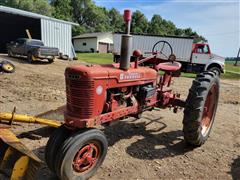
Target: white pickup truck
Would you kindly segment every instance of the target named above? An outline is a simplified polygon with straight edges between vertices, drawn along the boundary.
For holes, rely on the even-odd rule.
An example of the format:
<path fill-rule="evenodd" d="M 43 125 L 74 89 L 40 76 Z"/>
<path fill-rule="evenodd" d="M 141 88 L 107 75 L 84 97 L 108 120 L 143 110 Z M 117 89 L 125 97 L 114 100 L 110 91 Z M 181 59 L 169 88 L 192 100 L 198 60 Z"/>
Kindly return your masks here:
<path fill-rule="evenodd" d="M 162 36 L 132 34 L 133 38 L 132 47 L 131 51 L 138 49 L 142 52 L 144 56 L 147 56 L 152 49 L 154 44 L 160 41 L 165 41 L 169 43 L 171 47 L 173 52 L 176 56 L 176 60 L 182 64 L 181 72 L 189 72 L 198 73 L 207 70 L 214 69 L 219 71 L 219 73 L 223 73 L 224 71 L 225 58 L 212 53 L 208 44 L 206 43 L 193 43 L 193 38 L 189 37 Z M 122 34 L 116 32 L 113 36 L 113 40 L 114 46 L 113 45 L 114 61 L 118 61 L 120 54 L 120 50 L 121 38 Z M 161 49 L 162 52 L 167 55 L 170 55 L 170 49 L 167 44 L 162 44 L 160 43 L 156 50 Z"/>

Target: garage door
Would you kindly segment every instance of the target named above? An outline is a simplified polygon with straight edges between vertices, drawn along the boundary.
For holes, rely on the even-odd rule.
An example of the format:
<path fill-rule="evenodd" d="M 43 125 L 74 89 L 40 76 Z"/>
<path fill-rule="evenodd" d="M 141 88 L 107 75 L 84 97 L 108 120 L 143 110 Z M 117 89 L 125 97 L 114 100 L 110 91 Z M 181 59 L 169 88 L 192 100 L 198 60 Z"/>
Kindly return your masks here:
<path fill-rule="evenodd" d="M 107 53 L 108 51 L 108 43 L 103 43 L 99 42 L 99 48 L 98 46 L 99 53 Z"/>

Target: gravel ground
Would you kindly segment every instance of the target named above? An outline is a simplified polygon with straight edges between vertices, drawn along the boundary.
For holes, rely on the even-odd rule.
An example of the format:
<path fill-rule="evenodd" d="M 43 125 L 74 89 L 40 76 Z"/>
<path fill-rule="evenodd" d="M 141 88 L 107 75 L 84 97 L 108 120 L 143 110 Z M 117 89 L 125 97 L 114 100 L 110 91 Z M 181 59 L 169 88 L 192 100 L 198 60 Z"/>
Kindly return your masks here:
<path fill-rule="evenodd" d="M 117 122 L 107 128 L 99 127 L 106 135 L 109 143 L 108 154 L 103 164 L 97 172 L 92 178 L 93 180 L 98 179 L 240 179 L 240 82 L 236 80 L 221 80 L 221 85 L 220 100 L 214 126 L 209 139 L 203 146 L 195 149 L 191 149 L 184 144 L 182 130 L 182 125 L 183 111 L 175 114 L 170 109 L 160 110 L 154 110 L 150 112 L 145 112 L 140 120 L 136 120 L 132 118 Z M 80 63 L 75 61 L 70 62 L 58 60 L 51 64 L 46 63 L 28 64 L 22 59 L 9 58 L 2 55 L 1 57 L 11 59 L 16 66 L 16 72 L 12 74 L 0 74 L 0 111 L 12 112 L 13 107 L 17 107 L 17 113 L 36 115 L 61 106 L 65 104 L 65 92 L 64 71 L 65 67 L 71 64 Z M 48 128 L 43 128 L 37 125 L 16 124 L 13 128 L 14 132 L 22 137 L 22 142 L 35 152 L 44 161 L 44 148 L 52 129 Z M 192 81 L 190 78 L 175 78 L 173 84 L 174 92 L 179 92 L 185 100 Z M 38 179 L 50 180 L 57 179 L 55 175 L 50 172 L 45 164 L 39 172 Z M 25 135 L 33 133 L 40 135 L 40 138 L 34 140 Z"/>

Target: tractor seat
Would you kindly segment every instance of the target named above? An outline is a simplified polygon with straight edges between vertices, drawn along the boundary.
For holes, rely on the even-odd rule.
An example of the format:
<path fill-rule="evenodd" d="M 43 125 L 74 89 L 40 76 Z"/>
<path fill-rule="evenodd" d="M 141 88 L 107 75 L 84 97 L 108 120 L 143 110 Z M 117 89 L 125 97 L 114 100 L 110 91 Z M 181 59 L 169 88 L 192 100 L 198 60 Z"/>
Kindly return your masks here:
<path fill-rule="evenodd" d="M 177 62 L 167 62 L 163 63 L 159 63 L 156 67 L 157 70 L 169 71 L 171 72 L 178 71 L 181 67 L 181 63 Z"/>

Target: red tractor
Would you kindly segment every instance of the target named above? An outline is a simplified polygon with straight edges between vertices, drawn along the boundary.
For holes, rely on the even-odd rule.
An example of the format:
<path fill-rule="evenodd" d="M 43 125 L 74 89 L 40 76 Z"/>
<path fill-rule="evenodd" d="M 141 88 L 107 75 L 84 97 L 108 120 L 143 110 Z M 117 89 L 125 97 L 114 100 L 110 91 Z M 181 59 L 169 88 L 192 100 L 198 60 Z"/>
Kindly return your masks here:
<path fill-rule="evenodd" d="M 175 113 L 179 107 L 184 108 L 183 128 L 184 136 L 186 143 L 196 146 L 201 146 L 207 139 L 211 130 L 216 112 L 219 95 L 219 80 L 218 73 L 214 71 L 204 72 L 198 75 L 192 84 L 186 101 L 181 100 L 179 94 L 173 94 L 170 87 L 171 81 L 176 72 L 181 68 L 181 64 L 175 61 L 175 57 L 170 46 L 167 42 L 161 41 L 155 44 L 151 54 L 148 58 L 143 58 L 140 51 L 134 51 L 132 55 L 136 58 L 134 62 L 130 62 L 131 53 L 129 51 L 132 41 L 130 30 L 131 12 L 128 10 L 124 10 L 124 19 L 126 23 L 126 34 L 122 36 L 121 57 L 120 63 L 103 65 L 76 65 L 65 69 L 67 103 L 65 113 L 65 123 L 52 134 L 46 146 L 45 157 L 48 167 L 61 179 L 67 180 L 78 179 L 87 179 L 92 176 L 101 165 L 105 158 L 107 152 L 108 144 L 106 137 L 100 130 L 92 128 L 97 125 L 106 124 L 131 116 L 139 118 L 144 111 L 153 110 L 155 107 L 160 108 L 172 107 Z M 162 54 L 162 48 L 157 49 L 159 44 L 169 48 L 169 55 Z M 160 75 L 160 69 L 164 74 Z"/>

